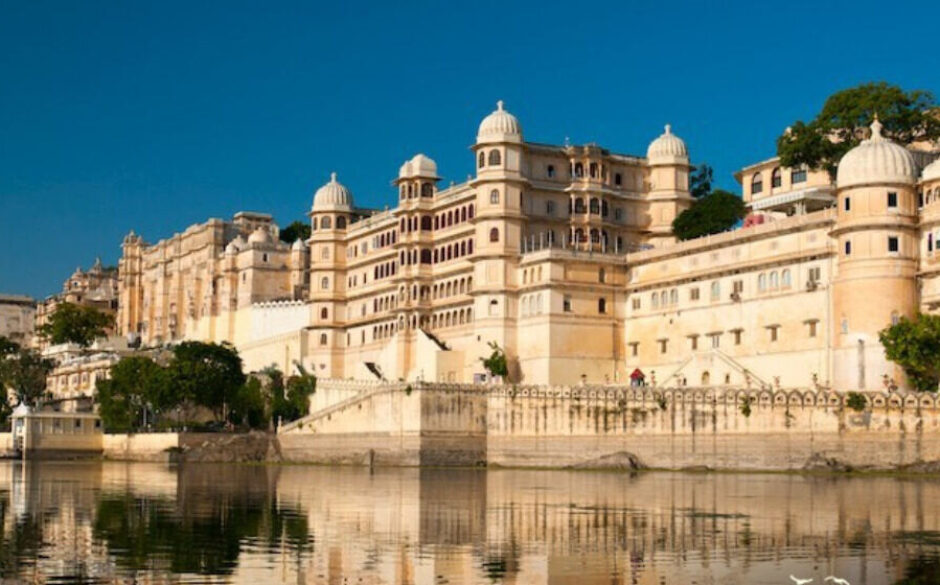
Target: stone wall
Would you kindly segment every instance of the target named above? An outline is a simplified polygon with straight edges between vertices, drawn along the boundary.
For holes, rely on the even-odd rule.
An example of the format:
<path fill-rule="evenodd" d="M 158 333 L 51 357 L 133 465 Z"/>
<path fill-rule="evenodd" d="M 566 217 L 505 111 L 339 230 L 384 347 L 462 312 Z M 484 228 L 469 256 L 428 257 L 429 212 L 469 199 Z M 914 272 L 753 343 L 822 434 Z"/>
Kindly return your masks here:
<path fill-rule="evenodd" d="M 719 387 L 670 389 L 597 387 L 493 386 L 418 383 L 369 385 L 352 392 L 344 382 L 345 398 L 283 429 L 279 437 L 282 456 L 293 461 L 390 464 L 481 464 L 529 467 L 645 467 L 671 469 L 691 468 L 761 470 L 830 469 L 890 469 L 940 461 L 940 410 L 936 397 L 898 392 L 864 393 L 868 406 L 859 412 L 846 405 L 847 395 L 816 389 L 752 390 Z M 332 381 L 322 379 L 317 387 L 329 393 Z"/>

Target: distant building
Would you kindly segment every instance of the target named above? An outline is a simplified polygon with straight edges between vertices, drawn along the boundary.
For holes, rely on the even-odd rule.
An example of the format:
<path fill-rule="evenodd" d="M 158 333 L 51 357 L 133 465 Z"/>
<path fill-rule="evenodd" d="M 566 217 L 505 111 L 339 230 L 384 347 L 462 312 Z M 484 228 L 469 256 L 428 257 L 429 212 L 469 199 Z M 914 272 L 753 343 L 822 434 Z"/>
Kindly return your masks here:
<path fill-rule="evenodd" d="M 6 337 L 19 344 L 25 346 L 32 345 L 36 323 L 37 305 L 35 300 L 30 297 L 22 295 L 0 294 L 0 336 Z"/>
<path fill-rule="evenodd" d="M 939 309 L 940 162 L 932 162 L 937 153 L 907 149 L 884 137 L 876 120 L 869 138 L 843 157 L 835 181 L 824 172 L 784 168 L 773 158 L 737 172 L 751 216 L 742 229 L 678 243 L 670 227 L 675 217 L 690 206 L 690 159 L 685 143 L 668 128 L 648 145 L 645 156 L 616 153 L 597 145 L 551 145 L 524 141 L 520 122 L 500 104 L 480 124 L 472 151 L 475 176 L 440 189 L 437 163 L 421 153 L 402 164 L 396 179 L 398 206 L 384 211 L 356 207 L 351 191 L 334 176 L 315 192 L 310 210 L 312 237 L 289 247 L 277 241 L 277 229 L 267 216 L 239 214 L 231 223 L 214 219 L 151 246 L 133 233 L 125 238 L 120 266 L 120 332 L 139 334 L 146 345 L 188 339 L 235 343 L 250 370 L 273 364 L 285 370 L 300 364 L 320 377 L 468 382 L 484 378 L 481 361 L 494 341 L 508 353 L 511 380 L 537 384 L 630 383 L 631 371 L 647 385 L 832 386 L 839 390 L 880 388 L 893 378 L 903 384 L 901 372 L 885 359 L 877 331 L 906 315 Z"/>
<path fill-rule="evenodd" d="M 116 267 L 105 267 L 98 257 L 91 268 L 85 271 L 79 266 L 70 277 L 63 282 L 62 292 L 48 297 L 39 303 L 36 318 L 36 325 L 37 329 L 46 323 L 59 305 L 63 303 L 70 303 L 87 307 L 92 307 L 102 312 L 113 316 L 117 315 L 119 292 L 118 271 Z"/>

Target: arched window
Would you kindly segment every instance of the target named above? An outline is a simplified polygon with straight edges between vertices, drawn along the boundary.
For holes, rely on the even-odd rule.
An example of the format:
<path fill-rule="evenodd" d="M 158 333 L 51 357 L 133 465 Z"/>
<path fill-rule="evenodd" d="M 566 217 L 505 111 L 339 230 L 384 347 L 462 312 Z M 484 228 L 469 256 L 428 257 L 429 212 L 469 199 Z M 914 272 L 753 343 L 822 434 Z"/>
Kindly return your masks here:
<path fill-rule="evenodd" d="M 616 186 L 621 186 L 622 184 L 622 177 L 621 173 L 615 173 L 614 178 L 614 182 Z"/>
<path fill-rule="evenodd" d="M 779 287 L 778 272 L 774 271 L 770 273 L 769 281 L 769 285 L 771 289 L 776 289 Z"/>
<path fill-rule="evenodd" d="M 579 178 L 583 177 L 583 167 L 582 163 L 579 162 L 574 165 L 574 177 Z"/>
<path fill-rule="evenodd" d="M 336 222 L 336 228 L 339 229 L 345 229 L 346 227 L 347 221 L 345 217 L 346 216 L 338 216 Z"/>
<path fill-rule="evenodd" d="M 463 222 L 467 221 L 467 209 L 468 208 L 464 207 L 460 209 L 460 221 Z"/>
<path fill-rule="evenodd" d="M 761 173 L 756 173 L 752 176 L 751 185 L 751 193 L 756 194 L 761 193 L 763 188 L 762 177 Z"/>
<path fill-rule="evenodd" d="M 718 300 L 720 297 L 720 281 L 714 281 L 711 285 L 711 300 Z"/>
<path fill-rule="evenodd" d="M 582 228 L 577 228 L 574 233 L 574 241 L 579 243 L 587 241 L 586 240 L 585 234 Z"/>
<path fill-rule="evenodd" d="M 474 217 L 474 205 L 470 204 L 468 208 L 468 218 L 471 219 Z"/>
<path fill-rule="evenodd" d="M 421 188 L 421 197 L 429 198 L 433 196 L 433 186 L 429 183 L 422 183 Z"/>
<path fill-rule="evenodd" d="M 405 185 L 401 185 L 400 190 L 400 199 L 405 201 L 406 197 L 406 193 L 407 193 Z"/>
<path fill-rule="evenodd" d="M 780 188 L 782 185 L 782 172 L 780 167 L 775 167 L 772 172 L 772 188 Z"/>
<path fill-rule="evenodd" d="M 453 225 L 454 221 L 453 211 L 448 211 L 446 217 L 446 226 L 450 226 Z"/>
<path fill-rule="evenodd" d="M 324 276 L 321 280 L 321 289 L 325 290 L 330 288 L 329 287 L 329 278 Z"/>
<path fill-rule="evenodd" d="M 321 333 L 320 336 L 320 345 L 322 346 L 327 344 L 327 334 L 325 333 Z"/>
<path fill-rule="evenodd" d="M 590 177 L 593 178 L 597 178 L 598 164 L 593 162 L 589 164 L 589 169 Z"/>
<path fill-rule="evenodd" d="M 324 320 L 328 318 L 328 309 L 324 307 L 325 308 L 321 308 L 320 314 L 320 318 Z"/>
<path fill-rule="evenodd" d="M 485 154 L 482 150 L 479 154 L 478 161 L 478 167 L 482 169 L 485 165 Z"/>
<path fill-rule="evenodd" d="M 491 191 L 490 196 L 490 203 L 493 204 L 498 204 L 499 202 L 500 195 L 498 190 L 495 189 Z"/>
<path fill-rule="evenodd" d="M 675 306 L 678 302 L 678 293 L 677 289 L 672 289 L 670 292 L 670 304 Z"/>
<path fill-rule="evenodd" d="M 607 217 L 609 214 L 609 208 L 608 203 L 606 200 L 602 200 L 601 203 L 601 213 L 602 217 Z"/>
<path fill-rule="evenodd" d="M 582 214 L 585 213 L 585 207 L 584 200 L 580 197 L 575 199 L 574 209 L 574 213 Z"/>
<path fill-rule="evenodd" d="M 321 220 L 321 228 L 324 229 L 331 229 L 332 225 L 331 218 L 329 217 L 323 217 Z"/>
<path fill-rule="evenodd" d="M 600 242 L 600 238 L 599 231 L 596 229 L 591 229 L 590 232 L 590 236 L 591 242 L 592 244 L 596 244 Z"/>
<path fill-rule="evenodd" d="M 489 241 L 492 242 L 498 242 L 499 240 L 499 232 L 498 228 L 493 227 L 490 231 L 489 236 Z"/>
<path fill-rule="evenodd" d="M 434 216 L 434 229 L 436 230 L 440 228 L 440 217 L 438 216 Z"/>
<path fill-rule="evenodd" d="M 791 273 L 789 269 L 783 269 L 781 276 L 781 286 L 784 288 L 790 288 L 791 284 Z"/>
<path fill-rule="evenodd" d="M 427 231 L 432 229 L 432 223 L 431 216 L 426 215 L 421 217 L 421 221 L 420 223 L 422 231 Z"/>
<path fill-rule="evenodd" d="M 651 301 L 652 307 L 653 308 L 655 309 L 659 307 L 659 295 L 655 292 L 653 292 L 651 297 Z"/>
<path fill-rule="evenodd" d="M 311 221 L 311 227 L 312 231 L 316 231 L 317 229 L 317 222 L 316 218 L 313 218 Z"/>
<path fill-rule="evenodd" d="M 606 313 L 606 299 L 601 297 L 598 301 L 598 311 L 601 315 Z"/>
<path fill-rule="evenodd" d="M 547 174 L 548 178 L 554 178 L 555 176 L 555 168 L 553 165 L 549 164 L 547 167 Z"/>
<path fill-rule="evenodd" d="M 590 214 L 600 214 L 600 206 L 598 198 L 591 198 L 589 204 Z"/>
<path fill-rule="evenodd" d="M 472 254 L 473 252 L 473 240 L 471 239 L 472 240 L 468 240 L 468 254 Z"/>
<path fill-rule="evenodd" d="M 499 150 L 494 149 L 490 151 L 489 155 L 488 164 L 491 166 L 501 165 L 501 155 Z"/>
<path fill-rule="evenodd" d="M 766 289 L 766 275 L 762 272 L 758 277 L 758 290 L 763 293 Z"/>
<path fill-rule="evenodd" d="M 600 268 L 599 271 L 598 276 L 600 284 L 601 283 L 605 283 L 606 279 L 606 273 L 604 268 Z"/>
<path fill-rule="evenodd" d="M 420 262 L 423 264 L 431 264 L 431 251 L 428 249 L 422 249 L 421 251 Z"/>
<path fill-rule="evenodd" d="M 466 255 L 467 254 L 467 250 L 466 241 L 460 243 L 460 255 L 461 257 Z"/>

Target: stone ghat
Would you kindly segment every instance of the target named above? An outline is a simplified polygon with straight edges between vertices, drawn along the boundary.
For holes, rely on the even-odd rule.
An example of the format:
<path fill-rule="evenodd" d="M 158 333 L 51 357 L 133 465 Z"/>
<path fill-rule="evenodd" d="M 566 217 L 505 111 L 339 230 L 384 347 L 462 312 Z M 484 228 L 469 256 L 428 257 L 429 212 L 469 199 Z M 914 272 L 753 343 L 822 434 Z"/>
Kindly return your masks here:
<path fill-rule="evenodd" d="M 866 404 L 858 410 L 849 406 L 850 395 L 823 389 L 746 389 L 726 387 L 643 388 L 600 386 L 463 385 L 414 382 L 380 383 L 320 380 L 317 390 L 330 398 L 307 417 L 282 428 L 278 438 L 284 460 L 379 465 L 471 465 L 631 469 L 800 470 L 890 470 L 929 471 L 940 467 L 940 412 L 936 396 L 891 391 L 862 393 Z"/>

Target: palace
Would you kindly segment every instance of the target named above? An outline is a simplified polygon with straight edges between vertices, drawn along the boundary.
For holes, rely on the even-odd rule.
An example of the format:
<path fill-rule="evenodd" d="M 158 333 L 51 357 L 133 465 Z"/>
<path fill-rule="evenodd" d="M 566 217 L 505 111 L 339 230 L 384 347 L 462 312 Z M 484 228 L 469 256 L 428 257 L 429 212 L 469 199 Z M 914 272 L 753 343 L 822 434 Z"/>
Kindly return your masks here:
<path fill-rule="evenodd" d="M 672 220 L 692 203 L 689 187 L 690 160 L 685 143 L 667 127 L 642 156 L 617 154 L 595 144 L 555 146 L 524 141 L 521 123 L 500 104 L 481 122 L 473 149 L 476 174 L 466 182 L 440 189 L 436 162 L 421 153 L 401 165 L 396 181 L 399 205 L 386 211 L 361 208 L 335 174 L 314 195 L 310 212 L 311 238 L 286 245 L 270 215 L 241 212 L 230 221 L 214 219 L 150 246 L 132 232 L 125 238 L 119 268 L 119 330 L 149 345 L 192 339 L 234 343 L 250 370 L 272 365 L 291 372 L 298 363 L 320 377 L 337 378 L 471 382 L 483 378 L 482 360 L 496 342 L 509 356 L 511 380 L 528 384 L 627 383 L 637 370 L 658 385 L 829 386 L 839 390 L 881 388 L 886 380 L 904 378 L 885 358 L 876 334 L 892 321 L 940 306 L 935 234 L 940 232 L 940 166 L 935 153 L 909 150 L 884 137 L 876 119 L 869 138 L 842 158 L 835 182 L 824 172 L 781 168 L 776 158 L 750 166 L 736 174 L 751 212 L 742 229 L 679 243 L 671 232 Z"/>

